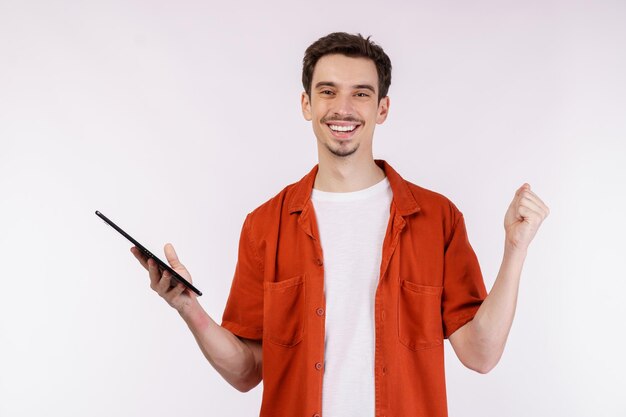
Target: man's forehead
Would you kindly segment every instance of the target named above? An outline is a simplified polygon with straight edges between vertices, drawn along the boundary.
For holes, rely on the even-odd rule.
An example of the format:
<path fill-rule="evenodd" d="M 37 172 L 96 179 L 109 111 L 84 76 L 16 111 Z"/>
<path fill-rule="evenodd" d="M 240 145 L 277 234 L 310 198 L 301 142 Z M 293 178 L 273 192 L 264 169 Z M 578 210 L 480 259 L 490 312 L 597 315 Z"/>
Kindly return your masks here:
<path fill-rule="evenodd" d="M 318 60 L 314 69 L 312 80 L 313 87 L 322 82 L 329 82 L 339 86 L 344 86 L 351 87 L 355 85 L 373 84 L 377 88 L 378 78 L 376 67 L 374 63 L 371 59 L 362 57 L 350 57 L 339 54 L 333 54 L 324 56 Z"/>

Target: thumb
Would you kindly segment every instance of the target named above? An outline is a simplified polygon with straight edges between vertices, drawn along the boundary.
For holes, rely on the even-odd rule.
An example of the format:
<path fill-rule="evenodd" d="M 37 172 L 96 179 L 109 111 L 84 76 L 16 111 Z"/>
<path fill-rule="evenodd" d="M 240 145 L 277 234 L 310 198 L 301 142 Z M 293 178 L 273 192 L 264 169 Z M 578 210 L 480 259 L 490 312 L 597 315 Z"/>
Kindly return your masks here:
<path fill-rule="evenodd" d="M 172 244 L 171 243 L 167 243 L 164 248 L 164 250 L 167 260 L 171 267 L 175 269 L 178 268 L 184 268 L 184 267 L 179 260 Z"/>

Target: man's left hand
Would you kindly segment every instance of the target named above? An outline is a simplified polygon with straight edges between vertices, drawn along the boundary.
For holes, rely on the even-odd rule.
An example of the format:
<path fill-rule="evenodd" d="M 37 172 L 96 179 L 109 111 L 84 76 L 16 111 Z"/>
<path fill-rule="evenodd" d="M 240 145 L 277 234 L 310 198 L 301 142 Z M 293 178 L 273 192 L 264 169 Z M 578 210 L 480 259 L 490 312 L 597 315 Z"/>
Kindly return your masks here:
<path fill-rule="evenodd" d="M 544 203 L 535 193 L 531 191 L 529 184 L 525 183 L 516 192 L 515 196 L 508 209 L 505 215 L 504 224 L 506 235 L 506 242 L 512 249 L 526 251 L 529 245 L 543 221 L 549 214 L 550 210 Z"/>

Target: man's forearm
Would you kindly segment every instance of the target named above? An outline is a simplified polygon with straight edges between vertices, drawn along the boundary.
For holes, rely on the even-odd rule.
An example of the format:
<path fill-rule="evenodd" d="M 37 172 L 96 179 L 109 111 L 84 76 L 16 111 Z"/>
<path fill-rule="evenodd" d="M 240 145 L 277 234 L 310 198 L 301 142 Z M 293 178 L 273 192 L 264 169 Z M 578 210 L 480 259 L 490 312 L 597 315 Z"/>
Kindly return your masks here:
<path fill-rule="evenodd" d="M 196 301 L 191 305 L 179 312 L 191 331 L 205 357 L 224 379 L 235 388 L 241 391 L 246 391 L 258 383 L 260 369 L 257 369 L 256 361 L 253 353 L 250 348 L 235 335 L 215 322 Z"/>
<path fill-rule="evenodd" d="M 482 373 L 488 372 L 497 364 L 503 352 L 515 313 L 521 273 L 528 247 L 544 219 L 549 215 L 549 209 L 541 199 L 531 190 L 529 183 L 524 183 L 516 192 L 504 218 L 505 238 L 505 247 L 503 259 L 498 275 L 492 289 L 471 321 L 450 335 L 449 339 L 463 365 Z"/>
<path fill-rule="evenodd" d="M 521 273 L 527 250 L 516 249 L 508 245 L 505 245 L 503 260 L 496 280 L 489 294 L 483 302 L 472 321 L 460 329 L 454 337 L 460 342 L 454 347 L 461 346 L 457 351 L 462 362 L 472 369 L 485 374 L 497 364 L 503 352 L 509 332 L 511 328 L 516 308 Z"/>

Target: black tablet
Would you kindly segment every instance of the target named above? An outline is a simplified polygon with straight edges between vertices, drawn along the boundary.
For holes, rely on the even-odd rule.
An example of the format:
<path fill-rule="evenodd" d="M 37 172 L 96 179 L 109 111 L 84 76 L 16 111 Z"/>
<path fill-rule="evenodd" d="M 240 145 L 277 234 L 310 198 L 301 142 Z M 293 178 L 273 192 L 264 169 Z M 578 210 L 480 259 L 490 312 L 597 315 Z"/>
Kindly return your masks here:
<path fill-rule="evenodd" d="M 203 293 L 200 291 L 184 278 L 181 276 L 168 265 L 153 254 L 136 240 L 100 212 L 95 210 L 95 214 L 103 220 L 109 225 L 125 237 L 131 242 L 146 256 L 155 260 L 159 268 L 160 272 L 167 269 L 172 274 L 172 278 L 182 283 L 186 287 L 200 297 Z"/>

